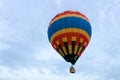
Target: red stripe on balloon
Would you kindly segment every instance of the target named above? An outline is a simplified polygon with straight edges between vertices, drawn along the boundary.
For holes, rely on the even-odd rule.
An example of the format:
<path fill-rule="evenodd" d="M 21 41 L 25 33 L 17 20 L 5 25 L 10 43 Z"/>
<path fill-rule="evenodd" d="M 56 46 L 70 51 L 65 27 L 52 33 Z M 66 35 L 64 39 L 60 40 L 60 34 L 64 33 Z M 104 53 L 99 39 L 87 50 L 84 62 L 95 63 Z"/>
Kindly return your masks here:
<path fill-rule="evenodd" d="M 81 13 L 77 11 L 65 11 L 62 13 L 60 13 L 55 16 L 51 21 L 51 22 L 56 18 L 60 16 L 68 14 L 72 14 L 81 15 L 81 16 L 86 18 L 87 20 L 88 18 L 86 16 Z"/>
<path fill-rule="evenodd" d="M 56 45 L 57 46 L 56 40 L 57 41 L 58 40 L 61 46 L 64 46 L 64 44 L 62 40 L 62 38 L 66 37 L 67 39 L 68 45 L 72 45 L 72 38 L 73 36 L 76 37 L 76 45 L 79 45 L 80 39 L 81 38 L 83 38 L 83 42 L 86 41 L 88 45 L 89 40 L 82 34 L 73 32 L 68 32 L 70 33 L 65 33 L 57 36 L 53 39 L 52 44 L 52 45 Z"/>

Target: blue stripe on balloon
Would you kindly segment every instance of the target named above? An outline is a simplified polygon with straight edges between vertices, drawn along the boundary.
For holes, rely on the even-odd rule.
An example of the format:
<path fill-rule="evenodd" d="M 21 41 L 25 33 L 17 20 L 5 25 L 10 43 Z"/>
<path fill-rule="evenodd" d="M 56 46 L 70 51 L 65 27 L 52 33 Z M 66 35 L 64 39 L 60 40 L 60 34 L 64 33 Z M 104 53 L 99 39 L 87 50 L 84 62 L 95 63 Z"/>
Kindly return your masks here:
<path fill-rule="evenodd" d="M 90 37 L 91 37 L 91 32 L 92 34 L 91 30 L 91 26 L 90 23 L 85 20 L 81 18 L 75 17 L 64 17 L 66 18 L 62 18 L 54 22 L 49 26 L 48 31 L 48 36 L 50 41 L 51 36 L 56 32 L 62 29 L 69 28 L 76 28 L 81 29 L 87 32 Z"/>

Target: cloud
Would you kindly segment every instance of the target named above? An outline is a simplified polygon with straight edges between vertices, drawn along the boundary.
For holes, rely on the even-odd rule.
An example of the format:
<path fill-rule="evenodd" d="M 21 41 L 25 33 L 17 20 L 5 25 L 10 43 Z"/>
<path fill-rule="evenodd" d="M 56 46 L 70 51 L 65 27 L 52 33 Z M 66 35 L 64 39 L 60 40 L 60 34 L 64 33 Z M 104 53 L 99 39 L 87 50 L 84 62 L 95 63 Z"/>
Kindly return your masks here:
<path fill-rule="evenodd" d="M 63 0 L 54 0 L 56 5 L 59 6 L 61 5 L 62 1 Z"/>
<path fill-rule="evenodd" d="M 11 80 L 15 79 L 20 80 L 37 80 L 41 79 L 48 80 L 54 80 L 55 79 L 62 80 L 60 79 L 64 80 L 74 78 L 74 79 L 87 80 L 89 79 L 94 80 L 101 80 L 102 79 L 100 75 L 99 77 L 97 73 L 93 73 L 85 74 L 87 73 L 74 74 L 70 74 L 70 73 L 67 75 L 56 75 L 55 73 L 51 73 L 53 72 L 48 68 L 43 68 L 45 69 L 42 68 L 41 70 L 37 68 L 33 67 L 34 68 L 26 68 L 12 69 L 8 68 L 10 67 L 0 66 L 0 79 L 3 80 L 7 80 L 7 79 Z"/>
<path fill-rule="evenodd" d="M 44 48 L 42 49 L 40 48 L 37 50 L 36 51 L 35 58 L 36 56 L 37 60 L 48 60 L 53 58 L 57 58 L 56 57 L 53 53 L 57 53 L 56 54 L 58 53 L 53 50 L 49 48 Z"/>
<path fill-rule="evenodd" d="M 0 43 L 0 50 L 5 50 L 10 48 L 10 46 L 8 44 Z"/>
<path fill-rule="evenodd" d="M 91 0 L 90 2 L 84 1 L 81 2 L 77 1 L 67 1 L 67 0 L 62 3 L 62 0 L 44 1 L 46 0 L 38 1 L 39 0 L 31 1 L 23 1 L 25 0 L 13 1 L 15 0 L 10 1 L 4 0 L 4 6 L 3 3 L 0 3 L 0 16 L 1 14 L 0 21 L 0 80 L 37 80 L 41 79 L 46 80 L 52 80 L 56 79 L 61 80 L 68 80 L 72 79 L 79 80 L 77 79 L 84 80 L 89 80 L 87 79 L 96 80 L 118 80 L 120 79 L 119 75 L 120 61 L 119 63 L 120 51 L 119 46 L 120 36 L 119 38 L 120 31 L 119 24 L 120 20 L 119 16 L 120 16 L 119 8 L 120 10 L 119 0 L 111 1 L 113 0 L 107 1 L 103 1 L 103 0 L 99 2 L 94 1 L 94 4 Z M 74 9 L 79 10 L 85 12 L 91 20 L 93 33 L 91 41 L 89 45 L 81 57 L 77 62 L 75 66 L 76 68 L 76 73 L 74 74 L 69 74 L 68 69 L 70 65 L 70 64 L 65 61 L 51 46 L 48 40 L 47 36 L 47 32 L 48 24 L 50 20 L 56 13 L 56 12 L 60 12 L 64 10 L 65 9 Z M 83 5 L 87 3 L 87 5 Z"/>
<path fill-rule="evenodd" d="M 2 8 L 4 1 L 5 0 L 0 0 L 0 10 Z"/>
<path fill-rule="evenodd" d="M 11 80 L 15 79 L 20 80 L 40 80 L 38 79 L 51 80 L 57 79 L 60 80 L 73 79 L 88 80 L 88 79 L 95 80 L 107 80 L 105 79 L 110 80 L 119 80 L 118 74 L 119 76 L 119 71 L 117 70 L 119 67 L 118 68 L 116 67 L 113 68 L 109 71 L 103 73 L 99 72 L 88 72 L 80 71 L 80 72 L 79 74 L 77 70 L 75 74 L 72 74 L 68 72 L 67 74 L 63 74 L 63 72 L 57 73 L 53 71 L 55 70 L 51 69 L 49 68 L 51 67 L 45 67 L 41 68 L 43 67 L 36 68 L 38 67 L 33 67 L 25 68 L 25 67 L 13 69 L 9 67 L 5 66 L 0 66 L 0 79 L 3 80 Z M 112 75 L 110 76 L 107 75 Z"/>
<path fill-rule="evenodd" d="M 36 8 L 34 9 L 34 11 L 33 11 L 34 13 L 28 13 L 28 11 L 31 11 L 31 10 L 28 10 L 31 5 L 31 3 L 27 4 L 28 2 L 25 2 L 26 4 L 22 4 L 23 6 L 21 6 L 21 3 L 19 3 L 19 1 L 15 1 L 16 4 L 14 4 L 14 6 L 12 5 L 13 4 L 11 0 L 9 4 L 9 1 L 5 1 L 5 5 L 3 6 L 4 10 L 3 11 L 1 11 L 1 13 L 2 14 L 0 18 L 0 59 L 1 59 L 1 63 L 3 65 L 18 67 L 18 66 L 27 66 L 34 64 L 37 62 L 35 55 L 36 54 L 36 48 L 42 45 L 46 45 L 44 44 L 44 41 L 46 41 L 47 39 L 43 37 L 47 37 L 45 36 L 46 35 L 46 33 L 42 33 L 45 32 L 46 29 L 42 27 L 41 27 L 41 24 L 43 26 L 42 22 L 43 20 L 39 20 L 39 16 L 41 15 L 37 11 L 39 10 L 36 10 Z M 24 6 L 28 5 L 29 7 L 26 7 L 28 11 L 27 12 L 25 8 L 22 8 Z M 31 16 L 34 16 L 34 19 Z M 21 8 L 23 9 L 21 10 Z M 33 63 L 31 63 L 32 61 Z M 18 5 L 15 5 L 18 4 Z M 46 47 L 46 46 L 43 46 Z"/>

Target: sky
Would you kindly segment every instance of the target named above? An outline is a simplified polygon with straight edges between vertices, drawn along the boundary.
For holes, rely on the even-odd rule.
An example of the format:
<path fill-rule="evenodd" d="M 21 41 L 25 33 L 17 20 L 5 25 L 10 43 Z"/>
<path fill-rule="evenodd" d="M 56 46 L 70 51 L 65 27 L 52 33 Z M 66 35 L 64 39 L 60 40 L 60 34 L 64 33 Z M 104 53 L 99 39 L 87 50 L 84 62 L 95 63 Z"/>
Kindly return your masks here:
<path fill-rule="evenodd" d="M 120 0 L 0 0 L 0 80 L 120 80 L 120 70 L 119 72 L 120 66 L 120 35 L 119 37 L 120 31 L 120 25 L 119 27 L 120 19 Z M 48 39 L 47 33 L 48 25 L 51 19 L 58 13 L 65 11 L 66 10 L 76 10 L 82 13 L 88 17 L 90 21 L 90 23 L 92 27 L 92 35 L 91 40 L 88 46 L 76 63 L 74 67 L 76 68 L 76 73 L 74 74 L 69 73 L 69 68 L 71 64 L 66 62 L 51 46 Z"/>

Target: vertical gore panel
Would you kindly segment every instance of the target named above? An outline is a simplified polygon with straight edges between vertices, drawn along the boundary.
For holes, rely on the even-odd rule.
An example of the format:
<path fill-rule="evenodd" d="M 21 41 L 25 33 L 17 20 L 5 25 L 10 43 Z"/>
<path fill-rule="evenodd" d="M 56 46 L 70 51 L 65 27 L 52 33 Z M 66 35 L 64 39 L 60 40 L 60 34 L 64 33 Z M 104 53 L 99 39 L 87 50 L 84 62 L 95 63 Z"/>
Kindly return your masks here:
<path fill-rule="evenodd" d="M 68 43 L 66 42 L 64 42 L 64 45 L 66 49 L 67 53 L 68 55 L 69 53 Z"/>
<path fill-rule="evenodd" d="M 81 43 L 79 43 L 78 48 L 76 54 L 77 54 L 81 46 Z"/>
<path fill-rule="evenodd" d="M 72 42 L 72 54 L 74 54 L 75 44 L 77 42 L 73 41 Z"/>
<path fill-rule="evenodd" d="M 86 46 L 82 46 L 82 50 L 79 52 L 82 53 L 84 51 L 85 47 Z"/>
<path fill-rule="evenodd" d="M 65 54 L 61 46 L 62 45 L 58 45 L 58 48 L 61 50 L 64 55 L 65 55 Z"/>

